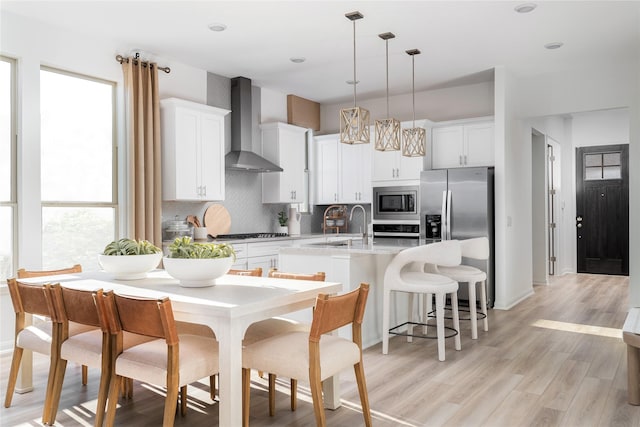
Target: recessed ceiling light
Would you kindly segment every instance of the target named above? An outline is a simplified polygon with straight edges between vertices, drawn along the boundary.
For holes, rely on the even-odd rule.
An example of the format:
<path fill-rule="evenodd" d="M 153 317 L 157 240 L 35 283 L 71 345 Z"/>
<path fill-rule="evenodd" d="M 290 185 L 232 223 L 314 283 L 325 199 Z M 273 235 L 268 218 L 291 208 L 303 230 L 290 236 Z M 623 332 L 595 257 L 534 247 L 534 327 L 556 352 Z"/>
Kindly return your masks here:
<path fill-rule="evenodd" d="M 354 81 L 352 80 L 348 80 L 345 82 L 349 85 L 353 85 L 354 83 Z M 357 80 L 356 79 L 355 84 L 359 84 L 359 81 Z"/>
<path fill-rule="evenodd" d="M 519 13 L 528 13 L 534 10 L 537 6 L 536 4 L 532 3 L 525 3 L 515 7 L 514 10 Z"/>
<path fill-rule="evenodd" d="M 224 24 L 220 23 L 212 23 L 208 25 L 208 27 L 211 31 L 220 32 L 224 31 L 228 27 Z"/>
<path fill-rule="evenodd" d="M 302 63 L 306 61 L 306 58 L 302 57 L 291 57 L 290 60 L 291 62 L 296 63 Z"/>
<path fill-rule="evenodd" d="M 561 42 L 552 42 L 544 45 L 545 48 L 551 50 L 557 49 L 563 46 L 563 43 Z"/>

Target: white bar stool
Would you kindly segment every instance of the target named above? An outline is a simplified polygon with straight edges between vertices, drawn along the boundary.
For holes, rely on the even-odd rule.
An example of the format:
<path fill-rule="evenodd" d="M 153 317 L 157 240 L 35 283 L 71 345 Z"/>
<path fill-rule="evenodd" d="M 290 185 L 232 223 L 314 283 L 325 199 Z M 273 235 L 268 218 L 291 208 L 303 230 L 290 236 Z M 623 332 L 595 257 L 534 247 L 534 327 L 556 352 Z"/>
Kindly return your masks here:
<path fill-rule="evenodd" d="M 461 250 L 459 241 L 444 241 L 403 250 L 397 254 L 388 266 L 384 275 L 382 349 L 383 354 L 388 354 L 388 342 L 390 334 L 407 335 L 409 342 L 412 337 L 418 337 L 425 338 L 425 336 L 412 334 L 414 325 L 426 326 L 426 323 L 413 322 L 413 308 L 409 306 L 409 318 L 407 322 L 389 329 L 390 307 L 390 299 L 392 291 L 406 292 L 410 294 L 410 304 L 413 300 L 414 293 L 432 295 L 436 296 L 436 323 L 438 346 L 438 357 L 440 361 L 445 361 L 445 341 L 444 308 L 447 295 L 449 295 L 451 300 L 455 333 L 455 350 L 461 350 L 457 298 L 458 285 L 457 281 L 443 275 L 424 272 L 425 264 L 436 264 L 446 266 L 455 266 L 461 263 Z M 401 334 L 392 331 L 407 324 L 407 334 Z"/>

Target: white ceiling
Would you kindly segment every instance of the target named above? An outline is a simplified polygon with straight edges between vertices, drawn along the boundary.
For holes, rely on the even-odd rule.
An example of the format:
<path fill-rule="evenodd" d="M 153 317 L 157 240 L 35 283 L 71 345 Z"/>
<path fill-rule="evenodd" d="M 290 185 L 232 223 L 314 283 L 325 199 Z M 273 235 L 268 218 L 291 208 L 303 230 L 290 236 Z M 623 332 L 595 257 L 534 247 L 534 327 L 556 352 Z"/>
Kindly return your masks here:
<path fill-rule="evenodd" d="M 389 82 L 391 95 L 411 92 L 411 59 L 404 50 L 418 48 L 423 53 L 415 57 L 416 91 L 466 82 L 486 81 L 491 78 L 493 66 L 504 65 L 519 77 L 607 63 L 627 67 L 640 51 L 640 1 L 535 1 L 538 7 L 529 14 L 515 13 L 514 7 L 525 2 L 494 1 L 290 1 L 15 1 L 1 0 L 0 10 L 26 16 L 98 38 L 111 39 L 123 55 L 139 49 L 149 60 L 176 61 L 228 77 L 246 76 L 256 85 L 326 103 L 352 99 L 352 87 L 345 83 L 353 76 L 353 25 L 344 15 L 358 9 L 365 17 L 356 23 L 358 98 L 385 96 L 385 43 L 376 35 L 389 31 L 397 36 L 389 42 Z M 210 31 L 208 25 L 215 22 L 224 23 L 228 30 L 219 33 Z M 544 44 L 558 41 L 565 43 L 561 49 L 546 50 Z M 306 57 L 301 65 L 290 62 L 290 57 Z"/>

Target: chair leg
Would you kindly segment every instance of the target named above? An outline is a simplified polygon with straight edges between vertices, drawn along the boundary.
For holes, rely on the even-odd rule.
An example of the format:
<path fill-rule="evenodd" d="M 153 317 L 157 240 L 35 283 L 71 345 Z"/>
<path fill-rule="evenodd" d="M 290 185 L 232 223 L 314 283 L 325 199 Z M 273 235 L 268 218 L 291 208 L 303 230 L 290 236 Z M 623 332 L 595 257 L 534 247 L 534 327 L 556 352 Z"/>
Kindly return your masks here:
<path fill-rule="evenodd" d="M 407 343 L 413 342 L 413 336 L 412 338 L 413 330 L 413 325 L 410 323 L 414 321 L 414 299 L 415 295 L 412 291 L 408 295 L 408 304 L 407 311 L 408 315 L 407 334 Z"/>
<path fill-rule="evenodd" d="M 322 383 L 320 378 L 320 374 L 319 370 L 314 369 L 310 369 L 310 378 L 309 378 L 312 397 L 314 409 L 314 413 L 317 427 L 325 427 L 326 423 L 323 401 L 322 392 Z"/>
<path fill-rule="evenodd" d="M 296 411 L 297 407 L 297 379 L 292 378 L 290 381 L 291 395 L 291 411 Z"/>
<path fill-rule="evenodd" d="M 216 390 L 216 376 L 218 375 L 211 375 L 210 378 L 210 396 L 211 400 L 215 400 Z"/>
<path fill-rule="evenodd" d="M 477 318 L 476 295 L 476 283 L 472 282 L 468 282 L 469 311 L 470 313 L 471 335 L 471 339 L 477 339 L 478 335 L 477 334 Z"/>
<path fill-rule="evenodd" d="M 487 297 L 486 284 L 486 280 L 481 282 L 480 281 L 481 291 L 480 289 L 481 301 L 481 309 L 484 316 L 483 322 L 484 330 L 486 333 L 488 331 L 488 327 L 487 304 Z"/>
<path fill-rule="evenodd" d="M 354 365 L 354 369 L 361 402 L 362 410 L 365 422 L 366 427 L 372 427 L 372 422 L 369 403 L 364 371 L 362 362 L 359 363 Z"/>
<path fill-rule="evenodd" d="M 55 423 L 58 408 L 66 370 L 67 362 L 66 360 L 59 358 L 55 368 L 55 373 L 53 377 L 50 376 L 51 384 L 47 386 L 47 396 L 45 402 L 45 408 L 48 408 L 47 423 L 51 425 Z"/>
<path fill-rule="evenodd" d="M 461 350 L 461 337 L 459 319 L 458 301 L 457 292 L 453 292 L 451 295 L 452 314 L 453 320 L 453 324 L 454 328 L 457 332 L 454 338 L 455 344 L 455 350 Z"/>
<path fill-rule="evenodd" d="M 113 426 L 114 424 L 118 399 L 120 395 L 121 384 L 124 378 L 116 374 L 112 379 L 109 390 L 109 394 L 107 404 L 107 411 L 106 418 L 105 422 L 107 426 Z"/>
<path fill-rule="evenodd" d="M 424 311 L 423 318 L 424 319 L 423 334 L 427 335 L 428 331 L 429 313 L 431 313 L 433 309 L 433 298 L 432 294 L 423 294 L 423 307 Z"/>
<path fill-rule="evenodd" d="M 187 407 L 187 401 L 188 397 L 187 390 L 187 386 L 185 385 L 180 388 L 180 410 L 181 416 L 185 416 L 186 415 Z"/>
<path fill-rule="evenodd" d="M 382 334 L 382 353 L 386 355 L 388 352 L 389 330 L 389 320 L 390 312 L 389 314 L 390 306 L 390 291 L 384 288 L 383 293 L 383 311 Z"/>
<path fill-rule="evenodd" d="M 268 389 L 269 397 L 268 395 L 269 403 L 269 414 L 270 416 L 274 416 L 275 412 L 275 387 L 276 375 L 269 372 L 268 377 Z"/>
<path fill-rule="evenodd" d="M 164 414 L 163 419 L 163 427 L 173 427 L 175 420 L 175 415 L 177 407 L 177 402 L 179 391 L 179 387 L 176 383 L 168 382 L 167 387 L 167 392 L 165 400 Z"/>
<path fill-rule="evenodd" d="M 242 421 L 243 427 L 248 427 L 249 423 L 250 405 L 250 369 L 243 368 L 242 371 Z"/>
<path fill-rule="evenodd" d="M 8 381 L 6 394 L 4 406 L 7 408 L 11 406 L 12 399 L 15 389 L 16 382 L 21 360 L 23 353 L 23 348 L 15 346 L 14 348 L 11 365 Z"/>
<path fill-rule="evenodd" d="M 445 348 L 444 325 L 444 302 L 446 294 L 440 293 L 435 294 L 436 304 L 436 321 L 437 333 L 438 353 L 438 357 L 440 361 L 445 361 Z"/>
<path fill-rule="evenodd" d="M 86 365 L 82 365 L 82 385 L 86 386 L 88 382 L 88 368 Z"/>
<path fill-rule="evenodd" d="M 101 373 L 96 412 L 95 426 L 102 426 L 104 419 L 105 415 L 105 411 L 109 389 L 110 382 L 111 378 L 111 372 L 103 368 Z"/>

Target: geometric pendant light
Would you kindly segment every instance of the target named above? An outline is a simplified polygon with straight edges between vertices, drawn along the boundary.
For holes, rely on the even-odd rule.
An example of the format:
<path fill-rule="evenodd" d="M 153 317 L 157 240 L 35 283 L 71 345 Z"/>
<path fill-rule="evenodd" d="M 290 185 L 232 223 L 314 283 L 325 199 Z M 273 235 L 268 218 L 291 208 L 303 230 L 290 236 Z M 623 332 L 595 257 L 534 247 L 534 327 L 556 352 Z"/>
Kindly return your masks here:
<path fill-rule="evenodd" d="M 412 88 L 413 110 L 413 127 L 408 129 L 403 129 L 402 134 L 403 138 L 402 151 L 402 156 L 413 157 L 425 156 L 426 150 L 426 131 L 424 128 L 415 126 L 415 55 L 421 54 L 418 49 L 406 50 L 406 53 L 410 55 L 412 59 Z"/>
<path fill-rule="evenodd" d="M 381 151 L 398 151 L 401 147 L 401 139 L 400 124 L 399 120 L 389 117 L 389 95 L 388 58 L 388 40 L 396 37 L 392 32 L 387 32 L 378 35 L 381 39 L 385 40 L 386 46 L 386 118 L 377 120 L 375 122 L 375 149 Z"/>
<path fill-rule="evenodd" d="M 357 11 L 345 14 L 346 17 L 353 22 L 353 108 L 345 108 L 340 110 L 340 142 L 348 144 L 370 143 L 370 133 L 369 128 L 370 122 L 369 115 L 369 111 L 363 108 L 356 106 L 356 35 L 355 26 L 356 20 L 364 18 L 360 12 Z"/>

